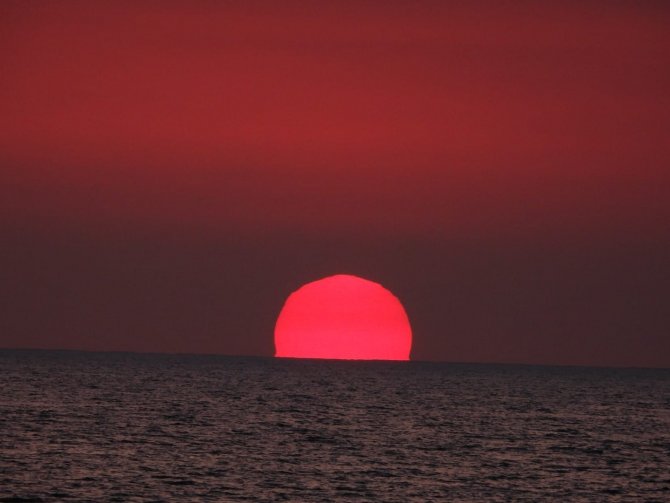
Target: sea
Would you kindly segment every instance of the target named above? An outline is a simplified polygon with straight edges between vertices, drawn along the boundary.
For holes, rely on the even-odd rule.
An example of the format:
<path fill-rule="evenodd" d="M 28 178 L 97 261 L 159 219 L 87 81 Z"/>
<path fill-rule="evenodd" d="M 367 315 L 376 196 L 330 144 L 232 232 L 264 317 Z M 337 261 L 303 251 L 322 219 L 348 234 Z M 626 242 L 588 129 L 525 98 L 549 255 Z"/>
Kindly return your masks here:
<path fill-rule="evenodd" d="M 301 360 L 245 357 L 53 351 L 1 350 L 0 355 L 0 501 L 269 501 L 369 501 L 402 502 L 458 501 L 670 501 L 670 369 L 632 369 L 407 362 Z"/>

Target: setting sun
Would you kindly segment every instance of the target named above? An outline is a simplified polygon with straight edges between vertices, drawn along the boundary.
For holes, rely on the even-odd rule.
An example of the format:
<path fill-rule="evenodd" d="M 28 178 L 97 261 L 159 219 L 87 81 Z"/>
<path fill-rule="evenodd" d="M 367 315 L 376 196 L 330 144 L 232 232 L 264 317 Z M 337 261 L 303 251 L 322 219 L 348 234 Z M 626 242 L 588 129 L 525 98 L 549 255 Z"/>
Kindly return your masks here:
<path fill-rule="evenodd" d="M 277 320 L 275 331 L 276 357 L 340 359 L 408 360 L 412 341 L 412 332 L 406 313 L 398 298 L 380 284 L 350 275 L 335 275 L 305 285 L 289 296 Z"/>

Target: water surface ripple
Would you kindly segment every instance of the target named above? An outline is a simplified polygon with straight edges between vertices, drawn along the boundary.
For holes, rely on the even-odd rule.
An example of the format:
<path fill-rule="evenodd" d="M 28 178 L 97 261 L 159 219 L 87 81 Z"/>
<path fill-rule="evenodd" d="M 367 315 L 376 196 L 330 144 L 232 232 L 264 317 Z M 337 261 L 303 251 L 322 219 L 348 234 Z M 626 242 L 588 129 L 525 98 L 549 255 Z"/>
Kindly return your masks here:
<path fill-rule="evenodd" d="M 188 356 L 0 350 L 0 501 L 56 501 L 69 500 L 130 501 L 398 501 L 670 501 L 670 371 L 495 365 L 436 364 L 413 362 L 349 362 L 205 356 Z"/>

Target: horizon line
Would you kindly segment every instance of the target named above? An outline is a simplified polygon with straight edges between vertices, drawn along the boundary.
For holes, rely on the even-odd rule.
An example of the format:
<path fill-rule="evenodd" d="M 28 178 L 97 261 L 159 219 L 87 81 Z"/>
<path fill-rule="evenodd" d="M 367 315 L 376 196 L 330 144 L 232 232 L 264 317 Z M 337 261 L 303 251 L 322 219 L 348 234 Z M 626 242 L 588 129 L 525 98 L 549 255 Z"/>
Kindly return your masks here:
<path fill-rule="evenodd" d="M 492 361 L 458 361 L 411 359 L 407 360 L 359 359 L 338 359 L 279 357 L 273 355 L 210 353 L 157 351 L 125 350 L 101 350 L 87 349 L 28 347 L 0 347 L 0 352 L 7 351 L 25 351 L 54 352 L 85 353 L 122 354 L 177 356 L 204 356 L 249 358 L 308 361 L 345 362 L 376 362 L 401 364 L 414 363 L 446 364 L 455 365 L 490 365 L 540 367 L 558 367 L 627 370 L 670 370 L 670 367 L 631 365 L 613 365 L 554 363 L 502 362 Z"/>

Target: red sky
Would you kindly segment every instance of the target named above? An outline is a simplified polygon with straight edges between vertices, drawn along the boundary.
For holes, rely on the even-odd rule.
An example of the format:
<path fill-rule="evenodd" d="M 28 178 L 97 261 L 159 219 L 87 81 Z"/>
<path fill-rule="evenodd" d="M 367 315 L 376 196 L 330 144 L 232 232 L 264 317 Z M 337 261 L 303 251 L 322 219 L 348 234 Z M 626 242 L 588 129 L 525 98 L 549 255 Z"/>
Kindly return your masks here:
<path fill-rule="evenodd" d="M 55 347 L 272 354 L 272 329 L 249 322 L 256 316 L 271 318 L 292 286 L 338 272 L 354 273 L 381 282 L 415 305 L 415 357 L 475 361 L 670 365 L 669 316 L 654 309 L 670 287 L 669 268 L 670 174 L 669 167 L 670 10 L 659 2 L 382 2 L 225 2 L 6 2 L 0 4 L 0 224 L 7 254 L 4 292 L 16 312 L 6 319 L 0 346 Z M 83 311 L 56 315 L 63 290 Z M 150 281 L 155 268 L 172 288 L 170 296 Z M 505 317 L 511 294 L 528 307 Z M 224 306 L 216 312 L 217 301 L 236 296 L 239 307 Z M 145 252 L 149 247 L 165 255 L 155 263 Z M 110 259 L 111 250 L 123 249 L 124 260 Z M 566 300 L 572 284 L 581 302 Z M 180 323 L 164 321 L 167 308 Z M 562 350 L 561 336 L 576 340 Z M 142 290 L 142 302 L 132 299 L 135 288 Z M 67 266 L 73 274 L 55 281 Z M 200 294 L 198 304 L 182 291 Z M 114 313 L 101 315 L 99 303 Z"/>

